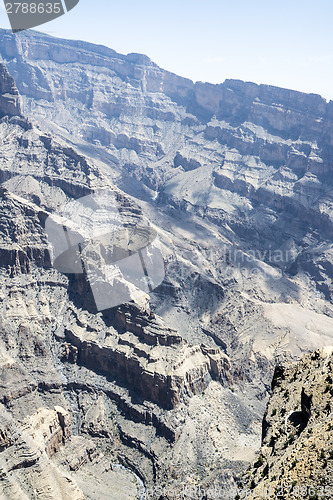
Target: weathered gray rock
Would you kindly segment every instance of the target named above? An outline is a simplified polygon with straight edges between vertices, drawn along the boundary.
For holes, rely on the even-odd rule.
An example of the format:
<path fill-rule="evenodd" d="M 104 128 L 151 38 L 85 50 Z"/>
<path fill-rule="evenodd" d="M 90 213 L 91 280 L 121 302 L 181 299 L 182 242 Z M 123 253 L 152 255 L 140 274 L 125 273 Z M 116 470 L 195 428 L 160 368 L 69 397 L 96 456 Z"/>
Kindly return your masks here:
<path fill-rule="evenodd" d="M 263 421 L 263 435 L 261 453 L 248 472 L 244 486 L 246 498 L 256 498 L 266 492 L 272 498 L 279 494 L 287 499 L 294 498 L 298 491 L 306 498 L 325 496 L 330 497 L 333 489 L 332 474 L 332 452 L 333 424 L 333 390 L 332 379 L 333 347 L 329 347 L 304 356 L 299 363 L 276 368 L 272 383 L 272 394 Z"/>
<path fill-rule="evenodd" d="M 13 78 L 9 73 L 7 68 L 4 64 L 0 63 L 0 118 L 3 118 L 5 116 L 17 116 L 21 115 L 21 100 L 15 82 Z"/>
<path fill-rule="evenodd" d="M 135 471 L 148 487 L 164 483 L 172 488 L 190 484 L 225 486 L 225 499 L 259 447 L 259 422 L 270 388 L 270 381 L 276 360 L 297 359 L 301 354 L 332 343 L 332 218 L 331 153 L 332 105 L 318 96 L 232 80 L 219 85 L 195 83 L 160 69 L 146 57 L 136 54 L 124 56 L 106 48 L 82 42 L 66 41 L 31 32 L 15 35 L 0 31 L 0 52 L 21 92 L 25 117 L 7 115 L 0 124 L 1 231 L 1 290 L 3 358 L 0 387 L 2 401 L 18 423 L 41 408 L 62 407 L 71 414 L 73 438 L 56 452 L 51 460 L 73 473 L 84 494 L 93 494 L 86 480 L 88 466 L 98 478 L 114 476 L 104 463 L 119 462 Z M 48 215 L 101 188 L 110 189 L 116 197 L 124 227 L 142 227 L 148 217 L 160 239 L 165 263 L 165 280 L 139 304 L 129 304 L 97 314 L 87 274 L 70 274 L 51 269 L 44 226 Z M 99 262 L 106 245 L 91 243 L 85 249 L 92 262 Z M 307 390 L 299 397 L 302 416 L 312 412 Z M 9 442 L 4 433 L 4 447 Z"/>
<path fill-rule="evenodd" d="M 0 400 L 17 428 L 23 426 L 33 442 L 38 442 L 37 451 L 30 452 L 29 443 L 10 448 L 13 461 L 22 465 L 21 476 L 4 478 L 3 497 L 10 498 L 20 495 L 34 498 L 33 483 L 41 498 L 51 489 L 57 498 L 90 494 L 86 465 L 96 469 L 96 481 L 104 475 L 106 461 L 120 462 L 133 470 L 150 486 L 168 476 L 173 467 L 173 456 L 169 452 L 171 445 L 178 456 L 176 482 L 183 483 L 188 473 L 195 475 L 197 462 L 203 463 L 202 478 L 206 477 L 206 467 L 212 457 L 217 471 L 222 467 L 233 467 L 234 457 L 225 458 L 215 452 L 216 446 L 210 437 L 198 440 L 198 448 L 189 461 L 182 451 L 184 444 L 202 434 L 212 416 L 206 409 L 209 400 L 227 401 L 233 397 L 229 387 L 245 377 L 238 368 L 233 366 L 224 351 L 212 343 L 208 346 L 188 342 L 176 329 L 166 326 L 162 319 L 150 310 L 149 304 L 125 304 L 117 309 L 106 310 L 103 315 L 97 315 L 86 274 L 64 274 L 53 268 L 45 226 L 50 213 L 57 212 L 68 202 L 87 195 L 103 187 L 111 190 L 116 199 L 123 228 L 143 227 L 145 218 L 139 205 L 113 185 L 99 162 L 93 162 L 67 145 L 63 139 L 53 139 L 24 118 L 2 120 L 0 135 L 2 143 L 0 173 L 2 184 L 0 194 L 1 228 L 0 248 L 1 264 L 1 291 Z M 201 422 L 188 435 L 185 426 L 188 412 L 192 422 L 198 412 L 201 416 Z M 3 452 L 12 446 L 12 437 L 5 427 L 1 434 Z M 54 480 L 63 485 L 61 477 L 70 473 L 73 478 L 66 490 L 54 486 Z M 111 475 L 119 483 L 120 493 L 128 492 L 117 469 Z M 249 459 L 258 444 L 254 427 L 250 432 L 253 442 L 249 450 Z M 236 425 L 242 433 L 246 431 L 243 412 Z M 229 430 L 221 439 L 223 443 L 232 440 Z M 42 480 L 35 481 L 34 474 L 42 469 Z M 56 464 L 55 475 L 48 474 L 48 468 Z M 213 414 L 216 419 L 222 408 L 218 405 Z M 102 252 L 102 247 L 94 246 L 94 252 Z M 138 491 L 133 487 L 133 498 Z M 98 397 L 98 408 L 94 403 Z"/>

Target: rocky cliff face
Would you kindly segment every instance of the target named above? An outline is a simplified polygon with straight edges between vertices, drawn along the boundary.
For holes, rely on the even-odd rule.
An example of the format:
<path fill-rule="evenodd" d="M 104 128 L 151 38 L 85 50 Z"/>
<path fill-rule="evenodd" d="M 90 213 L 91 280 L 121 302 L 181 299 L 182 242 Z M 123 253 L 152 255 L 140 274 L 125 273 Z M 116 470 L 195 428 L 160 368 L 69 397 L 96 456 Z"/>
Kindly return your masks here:
<path fill-rule="evenodd" d="M 199 462 L 203 480 L 214 465 L 216 480 L 222 466 L 232 471 L 239 458 L 231 453 L 227 456 L 218 452 L 217 441 L 229 449 L 236 427 L 241 434 L 248 433 L 252 440 L 247 456 L 252 457 L 257 445 L 255 416 L 261 412 L 259 403 L 249 419 L 240 392 L 229 389 L 247 377 L 229 358 L 221 348 L 213 343 L 198 345 L 183 338 L 180 331 L 168 326 L 146 303 L 131 303 L 97 314 L 89 283 L 84 274 L 63 273 L 52 267 L 52 259 L 45 222 L 72 200 L 80 199 L 101 188 L 107 188 L 114 194 L 124 228 L 142 227 L 145 217 L 135 201 L 112 184 L 99 161 L 93 161 L 73 149 L 61 137 L 57 140 L 36 127 L 26 118 L 6 115 L 0 124 L 1 156 L 0 176 L 2 183 L 0 193 L 1 228 L 0 250 L 1 262 L 1 345 L 0 404 L 16 428 L 25 430 L 28 444 L 15 441 L 5 425 L 1 426 L 3 460 L 7 458 L 7 449 L 16 465 L 7 470 L 3 482 L 3 498 L 33 498 L 34 494 L 47 499 L 50 491 L 55 499 L 93 495 L 91 484 L 102 495 L 107 494 L 110 479 L 122 498 L 135 498 L 142 487 L 138 477 L 148 486 L 166 480 L 173 470 L 173 482 L 183 484 L 187 473 L 195 476 Z M 221 411 L 232 424 L 222 435 L 217 428 Z M 243 409 L 236 418 L 229 409 L 239 401 Z M 111 468 L 110 462 L 123 463 L 126 469 Z M 188 445 L 193 449 L 191 459 L 183 451 Z M 203 435 L 207 425 L 211 427 L 212 435 Z"/>
<path fill-rule="evenodd" d="M 21 115 L 21 102 L 19 94 L 13 78 L 9 73 L 6 66 L 4 64 L 0 64 L 0 118 L 7 115 L 14 116 Z"/>
<path fill-rule="evenodd" d="M 120 186 L 135 196 L 156 199 L 159 211 L 169 205 L 209 220 L 222 231 L 227 226 L 267 263 L 279 268 L 293 276 L 307 272 L 320 293 L 329 299 L 331 292 L 328 275 L 332 261 L 327 251 L 322 251 L 324 241 L 332 236 L 331 207 L 332 105 L 320 97 L 268 86 L 229 80 L 220 85 L 196 84 L 160 69 L 146 57 L 133 54 L 122 56 L 109 49 L 80 42 L 57 40 L 38 34 L 11 35 L 1 31 L 1 54 L 15 78 L 23 98 L 25 112 L 57 134 L 70 139 L 108 164 L 109 173 Z M 270 250 L 279 254 L 274 261 L 261 257 Z"/>
<path fill-rule="evenodd" d="M 317 351 L 304 357 L 298 364 L 276 367 L 272 383 L 272 394 L 263 420 L 261 453 L 248 472 L 246 498 L 255 498 L 280 496 L 287 499 L 294 498 L 297 494 L 307 498 L 331 497 L 333 489 L 332 473 L 333 467 L 332 441 L 333 437 L 333 392 L 332 375 L 333 351 L 332 347 Z"/>
<path fill-rule="evenodd" d="M 149 486 L 164 484 L 181 490 L 183 486 L 224 486 L 225 498 L 259 447 L 260 423 L 276 360 L 297 359 L 301 354 L 332 343 L 332 214 L 331 145 L 332 106 L 318 96 L 231 80 L 218 85 L 191 82 L 160 69 L 146 57 L 137 54 L 121 55 L 109 49 L 82 42 L 64 41 L 29 31 L 15 35 L 0 31 L 0 52 L 20 91 L 25 118 L 7 110 L 0 124 L 1 233 L 3 374 L 0 385 L 0 399 L 18 423 L 42 407 L 62 406 L 72 417 L 72 438 L 50 458 L 57 468 L 71 472 L 83 494 L 92 495 L 90 483 L 86 479 L 86 467 L 93 471 L 96 490 L 112 478 L 122 496 L 125 471 L 110 470 L 110 461 L 127 465 Z M 117 199 L 120 221 L 127 230 L 149 222 L 160 239 L 165 269 L 164 281 L 140 300 L 98 313 L 87 274 L 66 273 L 60 268 L 52 268 L 45 222 L 68 205 L 105 188 Z M 100 245 L 87 245 L 85 255 L 96 262 L 110 250 L 107 241 Z M 96 446 L 103 457 L 99 462 L 93 453 Z M 150 497 L 160 497 L 155 489 Z"/>
<path fill-rule="evenodd" d="M 43 498 L 50 498 L 54 499 L 71 497 L 77 500 L 83 500 L 84 496 L 73 480 L 68 476 L 52 465 L 50 459 L 68 439 L 71 431 L 69 426 L 68 415 L 62 407 L 51 409 L 42 408 L 22 422 L 20 426 L 14 425 L 11 414 L 2 406 L 1 411 L 1 435 L 2 439 L 0 459 L 1 463 L 1 475 L 0 490 L 2 498 L 32 498 L 37 495 Z"/>

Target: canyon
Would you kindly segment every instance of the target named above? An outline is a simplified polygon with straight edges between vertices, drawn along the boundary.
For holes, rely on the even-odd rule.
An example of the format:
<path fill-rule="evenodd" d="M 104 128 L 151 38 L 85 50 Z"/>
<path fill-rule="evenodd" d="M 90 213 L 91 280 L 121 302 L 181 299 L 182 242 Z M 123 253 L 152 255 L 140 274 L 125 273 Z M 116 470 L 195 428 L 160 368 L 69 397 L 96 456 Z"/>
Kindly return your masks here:
<path fill-rule="evenodd" d="M 110 498 L 110 483 L 116 498 L 135 498 L 149 491 L 149 498 L 177 498 L 185 485 L 192 485 L 195 499 L 199 488 L 218 488 L 227 499 L 252 461 L 259 460 L 262 420 L 279 364 L 295 362 L 307 353 L 333 345 L 332 274 L 332 147 L 333 104 L 319 96 L 229 79 L 219 85 L 190 81 L 161 69 L 146 56 L 138 54 L 121 55 L 108 48 L 77 41 L 62 40 L 32 31 L 15 34 L 0 30 L 0 190 L 1 370 L 0 389 L 2 450 L 20 465 L 4 468 L 1 480 L 3 498 L 33 498 L 33 489 L 38 489 L 38 498 Z M 90 239 L 80 253 L 95 269 L 105 255 L 131 256 L 153 235 L 158 237 L 161 255 L 159 281 L 138 294 L 118 263 L 117 286 L 127 298 L 117 304 L 107 301 L 98 308 L 94 284 L 101 274 L 64 268 L 67 257 L 57 266 L 50 249 L 49 219 L 57 220 L 66 208 L 98 193 L 109 193 L 117 207 L 117 217 L 127 236 L 118 236 L 116 251 L 113 238 Z M 261 465 L 250 480 L 260 489 Z M 30 437 L 42 433 L 44 422 L 49 422 L 44 439 Z M 71 232 L 77 246 L 84 233 Z M 272 420 L 266 411 L 264 423 Z"/>

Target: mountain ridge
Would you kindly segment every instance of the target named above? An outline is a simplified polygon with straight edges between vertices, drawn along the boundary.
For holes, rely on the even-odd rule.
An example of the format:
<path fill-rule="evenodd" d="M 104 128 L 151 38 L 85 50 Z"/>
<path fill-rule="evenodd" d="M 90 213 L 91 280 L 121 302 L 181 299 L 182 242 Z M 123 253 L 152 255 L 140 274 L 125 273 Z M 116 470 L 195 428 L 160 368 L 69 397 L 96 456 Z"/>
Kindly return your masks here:
<path fill-rule="evenodd" d="M 275 89 L 279 89 L 283 91 L 294 93 L 294 95 L 301 94 L 319 96 L 327 102 L 330 100 L 324 98 L 321 94 L 314 92 L 305 92 L 295 89 L 291 89 L 287 87 L 282 87 L 271 84 L 259 84 L 251 81 L 232 78 L 226 78 L 224 82 L 212 83 L 208 81 L 196 80 L 191 79 L 185 76 L 180 76 L 176 73 L 168 70 L 165 70 L 156 63 L 147 55 L 143 53 L 130 52 L 126 54 L 118 52 L 107 45 L 84 41 L 79 39 L 72 39 L 60 37 L 41 32 L 31 29 L 33 30 L 29 30 L 29 36 L 36 36 L 36 38 L 42 38 L 44 37 L 50 41 L 54 40 L 73 47 L 76 48 L 89 49 L 94 52 L 104 55 L 116 56 L 124 59 L 128 58 L 130 60 L 138 56 L 142 61 L 147 63 L 141 65 L 151 65 L 160 69 L 166 73 L 170 73 L 194 84 L 198 83 L 202 83 L 215 86 L 219 86 L 224 84 L 227 82 L 235 82 L 258 87 L 260 86 Z M 5 35 L 16 36 L 11 30 L 1 28 L 0 32 Z"/>
<path fill-rule="evenodd" d="M 241 382 L 245 376 L 238 367 L 230 367 L 228 356 L 212 342 L 201 346 L 191 344 L 164 323 L 146 302 L 123 305 L 98 314 L 86 276 L 62 273 L 53 267 L 44 221 L 64 206 L 103 188 L 109 188 L 117 200 L 119 213 L 126 228 L 142 224 L 144 215 L 135 202 L 113 185 L 97 164 L 81 154 L 60 138 L 55 138 L 24 117 L 5 115 L 0 122 L 1 154 L 0 158 L 1 186 L 0 193 L 1 229 L 0 235 L 1 279 L 0 405 L 2 414 L 8 415 L 21 437 L 4 421 L 4 448 L 0 455 L 4 476 L 0 484 L 0 492 L 4 499 L 19 495 L 33 498 L 35 489 L 41 498 L 82 498 L 89 494 L 92 474 L 95 488 L 101 488 L 101 494 L 108 494 L 108 480 L 98 487 L 101 477 L 111 477 L 114 485 L 125 498 L 135 498 L 139 490 L 137 483 L 139 476 L 147 486 L 166 479 L 172 469 L 175 482 L 183 482 L 186 471 L 195 474 L 198 453 L 205 469 L 215 449 L 212 440 L 206 446 L 204 438 L 198 443 L 199 449 L 190 461 L 184 455 L 183 448 L 213 415 L 217 419 L 217 414 L 228 399 L 239 400 L 228 388 L 231 384 Z M 50 419 L 51 433 L 36 447 L 29 436 L 44 425 L 45 416 Z M 54 408 L 68 415 L 63 430 L 53 424 Z M 219 456 L 213 458 L 233 470 L 235 460 Z M 245 433 L 246 411 L 243 407 L 237 426 Z M 198 413 L 200 418 L 188 435 L 184 428 Z M 210 400 L 220 401 L 217 408 L 208 413 L 205 408 Z M 248 452 L 251 457 L 256 444 L 254 428 L 249 431 L 253 441 Z M 125 470 L 111 469 L 110 462 L 123 465 Z M 133 484 L 130 488 L 123 481 L 123 475 Z M 185 416 L 189 410 L 192 415 L 187 423 Z M 226 405 L 229 420 L 235 421 Z M 89 249 L 98 254 L 98 246 Z M 121 286 L 131 286 L 124 279 Z M 13 466 L 4 465 L 8 459 Z M 172 453 L 178 457 L 174 463 Z"/>
<path fill-rule="evenodd" d="M 138 56 L 120 59 L 108 51 L 99 57 L 84 42 L 82 48 L 31 32 L 14 36 L 0 32 L 0 52 L 21 93 L 24 118 L 5 116 L 0 125 L 1 152 L 0 165 L 2 212 L 5 217 L 4 234 L 17 234 L 22 260 L 13 251 L 2 271 L 6 293 L 1 299 L 13 316 L 4 315 L 8 345 L 23 336 L 14 358 L 25 393 L 13 392 L 12 380 L 3 381 L 3 400 L 19 423 L 21 407 L 32 413 L 40 401 L 45 407 L 62 406 L 72 417 L 73 440 L 64 447 L 65 456 L 78 439 L 86 451 L 73 450 L 78 462 L 89 460 L 87 435 L 104 454 L 134 470 L 148 487 L 164 483 L 175 489 L 187 483 L 208 487 L 215 484 L 227 489 L 234 486 L 259 448 L 260 421 L 271 388 L 270 383 L 277 361 L 297 360 L 303 353 L 332 344 L 333 307 L 331 223 L 333 216 L 331 105 L 318 96 L 230 80 L 216 86 L 179 79 Z M 38 262 L 29 248 L 33 241 L 24 241 L 25 227 L 31 227 L 38 249 L 44 241 L 43 213 L 57 212 L 67 203 L 79 200 L 104 186 L 116 193 L 124 224 L 130 227 L 147 218 L 160 238 L 166 279 L 139 304 L 128 304 L 96 314 L 89 285 L 83 275 L 67 275 Z M 53 383 L 36 369 L 42 362 L 63 375 Z M 28 321 L 36 323 L 36 336 L 31 337 Z M 99 255 L 98 247 L 86 247 L 92 254 Z M 92 452 L 90 466 L 99 471 Z M 61 301 L 60 313 L 50 299 Z M 20 365 L 28 358 L 28 373 Z M 75 477 L 82 480 L 80 463 Z M 6 275 L 14 267 L 14 280 Z M 143 379 L 148 383 L 139 390 Z M 116 364 L 108 366 L 109 357 Z"/>
<path fill-rule="evenodd" d="M 331 116 L 332 101 L 328 101 L 317 93 L 307 93 L 299 91 L 267 84 L 259 84 L 248 81 L 227 78 L 224 82 L 213 84 L 209 82 L 195 81 L 188 78 L 179 76 L 175 73 L 163 69 L 156 64 L 146 54 L 135 53 L 121 54 L 109 47 L 79 40 L 66 39 L 54 37 L 34 30 L 29 30 L 29 36 L 24 33 L 20 34 L 12 34 L 10 30 L 1 29 L 0 32 L 3 38 L 2 43 L 6 43 L 6 39 L 12 39 L 15 37 L 21 37 L 21 43 L 28 39 L 30 44 L 34 38 L 44 40 L 50 43 L 50 50 L 55 45 L 82 50 L 82 52 L 92 52 L 102 56 L 112 57 L 142 66 L 152 68 L 179 81 L 183 83 L 183 87 L 188 87 L 189 91 L 198 86 L 198 93 L 200 93 L 200 87 L 203 85 L 216 90 L 224 88 L 239 91 L 245 91 L 246 97 L 269 97 L 271 92 L 280 94 L 280 99 L 284 100 L 289 97 L 290 102 L 298 97 L 302 106 L 306 105 L 310 108 L 325 104 L 329 105 L 329 110 L 328 114 Z M 59 53 L 57 57 L 62 57 Z M 71 62 L 64 60 L 61 62 Z M 98 63 L 98 59 L 95 63 Z"/>

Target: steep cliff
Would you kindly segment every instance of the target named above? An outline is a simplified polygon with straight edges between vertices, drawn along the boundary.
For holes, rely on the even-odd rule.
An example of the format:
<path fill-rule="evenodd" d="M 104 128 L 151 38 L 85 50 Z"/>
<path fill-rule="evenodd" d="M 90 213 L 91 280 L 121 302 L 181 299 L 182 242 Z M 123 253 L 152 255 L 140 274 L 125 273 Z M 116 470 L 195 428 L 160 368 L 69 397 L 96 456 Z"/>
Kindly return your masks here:
<path fill-rule="evenodd" d="M 223 234 L 225 244 L 223 252 L 228 253 L 231 246 L 237 249 L 247 263 L 249 249 L 256 258 L 290 277 L 308 275 L 321 296 L 330 299 L 331 248 L 328 243 L 332 235 L 332 194 L 331 175 L 333 106 L 319 96 L 228 79 L 221 85 L 195 83 L 160 69 L 146 57 L 135 54 L 124 56 L 106 48 L 82 42 L 61 40 L 31 32 L 14 36 L 2 30 L 0 40 L 1 54 L 15 78 L 23 99 L 25 113 L 33 117 L 54 133 L 74 142 L 78 148 L 107 164 L 107 174 L 120 187 L 137 198 L 155 202 L 150 209 L 161 223 L 161 213 L 170 206 L 185 214 L 188 222 L 192 215 L 211 222 L 211 228 Z"/>
<path fill-rule="evenodd" d="M 135 498 L 142 487 L 139 476 L 149 487 L 173 475 L 172 483 L 183 485 L 187 476 L 196 477 L 199 464 L 201 480 L 206 480 L 214 466 L 213 480 L 219 481 L 219 471 L 226 468 L 231 474 L 252 458 L 258 445 L 256 420 L 262 408 L 261 401 L 248 413 L 240 390 L 233 387 L 246 382 L 246 375 L 237 365 L 233 365 L 222 347 L 212 342 L 202 345 L 191 343 L 150 309 L 149 302 L 132 302 L 98 313 L 87 274 L 61 271 L 55 266 L 47 228 L 49 217 L 57 219 L 62 208 L 103 189 L 116 201 L 119 219 L 125 231 L 137 227 L 143 238 L 146 218 L 135 201 L 112 184 L 99 160 L 94 161 L 79 153 L 61 138 L 55 139 L 25 118 L 6 115 L 0 125 L 1 154 L 0 159 L 0 205 L 1 219 L 0 232 L 1 284 L 0 403 L 15 427 L 24 430 L 27 441 L 14 441 L 5 425 L 1 426 L 3 460 L 10 454 L 14 469 L 5 469 L 2 485 L 4 499 L 19 495 L 23 498 L 46 497 L 51 490 L 53 498 L 82 498 L 93 490 L 107 495 L 111 479 L 120 498 Z M 220 445 L 229 449 L 236 433 L 249 435 L 252 440 L 245 457 L 217 451 Z M 81 252 L 98 263 L 110 249 L 110 241 L 104 238 L 96 245 L 92 239 Z M 223 434 L 217 428 L 221 414 L 230 424 Z M 242 410 L 235 416 L 230 409 L 239 404 Z M 189 447 L 193 450 L 190 459 L 184 451 Z M 204 435 L 208 425 L 212 433 Z M 110 462 L 120 466 L 113 469 Z"/>
<path fill-rule="evenodd" d="M 225 498 L 259 447 L 259 425 L 276 361 L 295 360 L 306 351 L 332 344 L 333 329 L 332 288 L 332 105 L 319 96 L 232 80 L 219 85 L 195 83 L 160 69 L 146 57 L 138 54 L 120 55 L 110 49 L 82 42 L 61 40 L 31 31 L 15 35 L 0 31 L 0 52 L 20 91 L 25 118 L 7 113 L 0 123 L 0 172 L 3 220 L 1 230 L 3 332 L 5 353 L 18 344 L 10 370 L 4 371 L 1 401 L 11 408 L 14 418 L 20 420 L 22 408 L 31 413 L 42 407 L 62 406 L 73 416 L 73 440 L 54 455 L 66 470 L 74 470 L 80 489 L 87 491 L 85 464 L 95 467 L 96 478 L 103 477 L 99 465 L 89 459 L 90 444 L 78 444 L 76 460 L 68 458 L 76 439 L 89 435 L 107 460 L 118 461 L 135 470 L 148 486 L 165 484 L 173 488 L 223 485 Z M 130 230 L 148 223 L 160 239 L 165 279 L 139 301 L 98 312 L 87 273 L 65 273 L 48 252 L 46 220 L 101 189 L 107 189 L 117 201 L 121 224 Z M 106 237 L 97 243 L 92 238 L 79 255 L 98 263 L 111 247 Z M 131 238 L 124 238 L 118 250 L 124 256 Z"/>
<path fill-rule="evenodd" d="M 248 473 L 246 498 L 274 498 L 280 496 L 288 500 L 297 496 L 308 498 L 331 498 L 333 494 L 333 455 L 332 450 L 333 428 L 333 384 L 332 373 L 333 363 L 332 347 L 304 356 L 299 363 L 276 368 L 272 382 L 272 394 L 264 417 L 262 431 L 262 446 L 259 456 Z"/>
<path fill-rule="evenodd" d="M 6 66 L 4 64 L 0 64 L 0 118 L 7 115 L 14 116 L 21 115 L 21 102 L 19 94 L 13 78 L 9 73 Z"/>
<path fill-rule="evenodd" d="M 22 499 L 33 498 L 37 495 L 41 498 L 59 499 L 71 497 L 77 500 L 83 500 L 85 497 L 74 481 L 51 463 L 50 459 L 68 439 L 70 434 L 68 415 L 62 407 L 51 409 L 42 408 L 22 422 L 20 426 L 14 425 L 10 412 L 1 405 L 1 451 L 0 455 L 1 471 L 0 492 L 2 498 L 18 498 Z"/>

